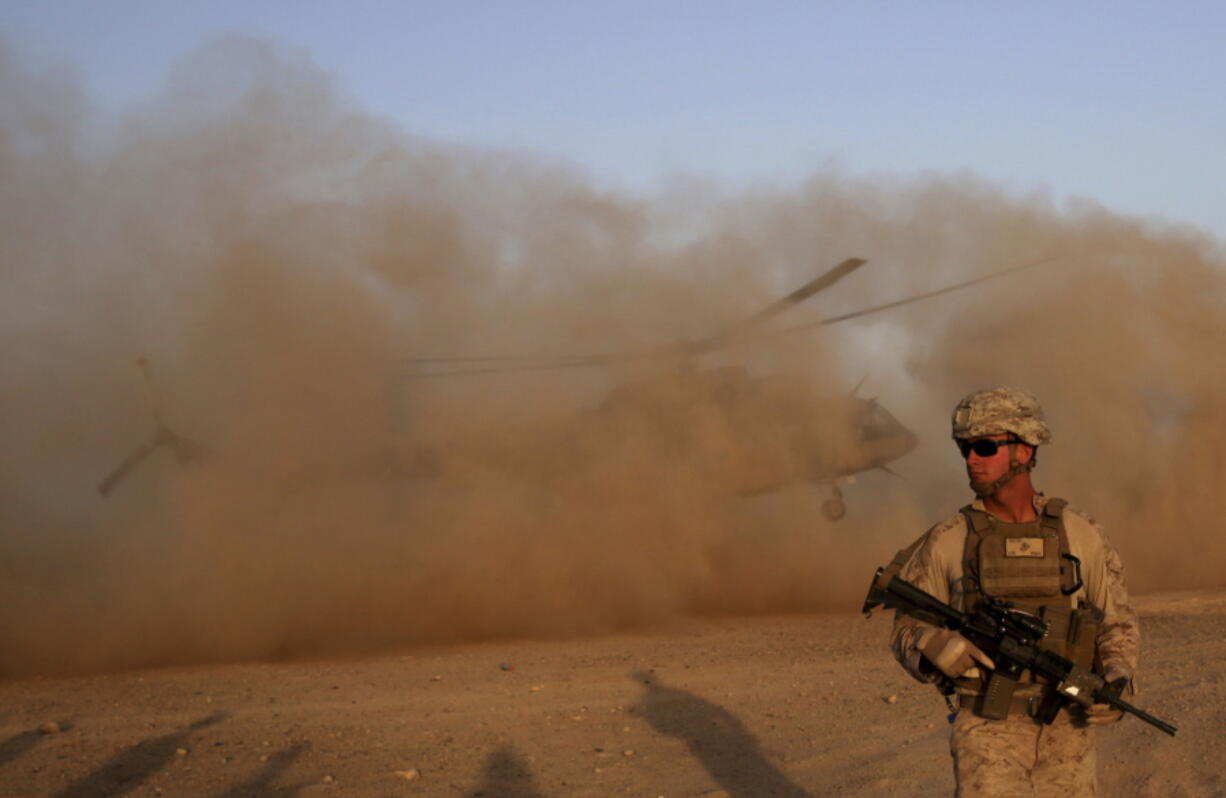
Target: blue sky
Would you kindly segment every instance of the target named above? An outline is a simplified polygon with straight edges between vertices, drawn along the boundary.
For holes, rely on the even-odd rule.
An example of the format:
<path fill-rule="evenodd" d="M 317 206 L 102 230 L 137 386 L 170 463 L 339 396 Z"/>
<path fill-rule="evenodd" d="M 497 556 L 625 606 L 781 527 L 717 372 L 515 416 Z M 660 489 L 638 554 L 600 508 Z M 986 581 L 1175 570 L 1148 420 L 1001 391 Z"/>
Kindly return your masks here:
<path fill-rule="evenodd" d="M 366 111 L 396 120 L 414 134 L 443 140 L 528 151 L 576 163 L 605 185 L 644 192 L 675 170 L 722 178 L 732 184 L 793 180 L 832 164 L 853 174 L 911 175 L 917 172 L 969 170 L 1018 192 L 1048 190 L 1056 197 L 1089 197 L 1119 212 L 1196 226 L 1226 240 L 1226 4 L 1203 2 L 781 2 L 445 0 L 434 2 L 153 2 L 149 0 L 43 0 L 0 5 L 0 34 L 33 69 L 72 64 L 102 110 L 120 110 L 154 95 L 175 59 L 224 34 L 240 32 L 303 49 Z"/>

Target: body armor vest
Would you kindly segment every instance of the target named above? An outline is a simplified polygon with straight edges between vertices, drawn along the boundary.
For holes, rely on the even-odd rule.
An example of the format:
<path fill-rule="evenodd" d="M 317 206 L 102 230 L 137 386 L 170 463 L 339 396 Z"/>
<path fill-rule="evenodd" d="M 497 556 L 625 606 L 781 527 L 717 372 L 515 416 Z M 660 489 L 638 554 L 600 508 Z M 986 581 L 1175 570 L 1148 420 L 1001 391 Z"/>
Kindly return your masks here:
<path fill-rule="evenodd" d="M 961 509 L 968 527 L 963 552 L 964 611 L 974 612 L 984 595 L 1007 601 L 1044 619 L 1049 630 L 1039 645 L 1089 669 L 1094 667 L 1096 636 L 1103 617 L 1101 611 L 1081 600 L 1075 607 L 1071 596 L 1082 586 L 1079 560 L 1071 555 L 1063 518 L 1066 501 L 1050 498 L 1036 521 L 1018 524 L 1002 522 L 987 513 L 968 506 Z M 958 692 L 970 700 L 976 714 L 995 719 L 1005 718 L 1010 711 L 1028 708 L 1043 690 L 1028 689 L 1014 701 L 1016 683 L 993 676 L 987 683 L 977 679 L 960 681 Z M 1035 683 L 1028 671 L 1020 681 L 1023 685 Z"/>

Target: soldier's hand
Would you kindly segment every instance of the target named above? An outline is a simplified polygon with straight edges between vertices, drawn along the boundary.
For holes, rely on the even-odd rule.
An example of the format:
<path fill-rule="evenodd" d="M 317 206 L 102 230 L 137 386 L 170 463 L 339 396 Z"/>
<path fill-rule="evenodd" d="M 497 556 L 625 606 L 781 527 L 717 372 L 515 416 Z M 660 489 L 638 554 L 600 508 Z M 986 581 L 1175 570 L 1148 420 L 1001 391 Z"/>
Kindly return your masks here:
<path fill-rule="evenodd" d="M 924 630 L 917 640 L 917 647 L 925 658 L 949 678 L 971 677 L 978 676 L 977 662 L 990 669 L 994 669 L 994 663 L 985 653 L 961 635 L 954 631 L 932 627 Z"/>
<path fill-rule="evenodd" d="M 1124 714 L 1123 710 L 1115 709 L 1110 704 L 1096 703 L 1085 709 L 1085 722 L 1090 725 L 1106 725 L 1120 721 Z M 1104 680 L 1121 691 L 1126 688 L 1129 680 L 1127 674 L 1118 668 L 1113 666 L 1108 668 L 1104 676 Z"/>
<path fill-rule="evenodd" d="M 1114 708 L 1108 704 L 1095 703 L 1085 710 L 1085 722 L 1089 725 L 1105 725 L 1115 723 L 1122 719 L 1124 712 Z"/>

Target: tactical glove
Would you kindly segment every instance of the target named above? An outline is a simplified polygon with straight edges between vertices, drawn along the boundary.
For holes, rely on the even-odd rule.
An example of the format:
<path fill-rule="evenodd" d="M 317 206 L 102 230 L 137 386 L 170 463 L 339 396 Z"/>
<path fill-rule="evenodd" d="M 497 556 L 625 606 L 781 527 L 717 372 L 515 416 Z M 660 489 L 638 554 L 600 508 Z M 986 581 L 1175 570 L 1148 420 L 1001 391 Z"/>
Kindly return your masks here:
<path fill-rule="evenodd" d="M 977 647 L 957 632 L 934 627 L 930 627 L 921 632 L 915 644 L 924 657 L 949 678 L 954 679 L 963 677 L 972 678 L 979 676 L 977 662 L 991 669 L 995 668 L 993 661 Z"/>
<path fill-rule="evenodd" d="M 1085 709 L 1085 722 L 1090 725 L 1105 725 L 1117 722 L 1122 719 L 1124 711 L 1113 708 L 1110 704 L 1096 703 Z M 1121 669 L 1115 666 L 1109 666 L 1104 675 L 1104 680 L 1115 687 L 1120 687 L 1122 692 L 1129 680 L 1127 674 Z"/>

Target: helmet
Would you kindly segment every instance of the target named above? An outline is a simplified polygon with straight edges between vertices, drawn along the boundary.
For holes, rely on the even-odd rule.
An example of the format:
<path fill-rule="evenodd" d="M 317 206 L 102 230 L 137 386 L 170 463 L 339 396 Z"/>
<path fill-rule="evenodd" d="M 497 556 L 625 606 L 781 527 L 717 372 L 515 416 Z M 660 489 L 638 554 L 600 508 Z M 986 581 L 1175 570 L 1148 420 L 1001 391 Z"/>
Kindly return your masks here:
<path fill-rule="evenodd" d="M 963 398 L 955 408 L 952 419 L 952 435 L 954 439 L 965 439 L 998 434 L 1012 434 L 1025 443 L 1035 446 L 1049 444 L 1052 438 L 1041 407 L 1034 395 L 1023 389 L 1011 387 L 1001 387 L 993 389 L 976 391 Z"/>

